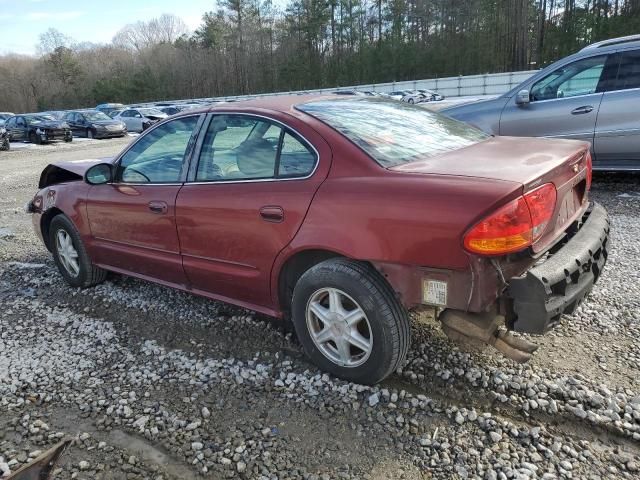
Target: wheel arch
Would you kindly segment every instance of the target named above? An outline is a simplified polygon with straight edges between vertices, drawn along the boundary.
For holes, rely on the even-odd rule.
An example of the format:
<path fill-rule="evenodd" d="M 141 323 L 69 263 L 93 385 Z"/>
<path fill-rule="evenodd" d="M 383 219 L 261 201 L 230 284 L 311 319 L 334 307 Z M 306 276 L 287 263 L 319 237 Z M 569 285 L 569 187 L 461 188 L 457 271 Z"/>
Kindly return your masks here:
<path fill-rule="evenodd" d="M 326 260 L 333 258 L 346 258 L 345 255 L 335 251 L 317 248 L 308 248 L 293 253 L 285 260 L 277 273 L 277 298 L 280 309 L 283 313 L 285 318 L 287 318 L 291 308 L 291 301 L 296 283 L 305 272 L 314 266 Z"/>
<path fill-rule="evenodd" d="M 51 222 L 57 215 L 61 214 L 65 215 L 63 211 L 56 207 L 51 207 L 42 214 L 40 221 L 40 226 L 42 237 L 46 247 L 50 251 L 52 251 L 52 246 L 50 245 L 49 230 Z"/>

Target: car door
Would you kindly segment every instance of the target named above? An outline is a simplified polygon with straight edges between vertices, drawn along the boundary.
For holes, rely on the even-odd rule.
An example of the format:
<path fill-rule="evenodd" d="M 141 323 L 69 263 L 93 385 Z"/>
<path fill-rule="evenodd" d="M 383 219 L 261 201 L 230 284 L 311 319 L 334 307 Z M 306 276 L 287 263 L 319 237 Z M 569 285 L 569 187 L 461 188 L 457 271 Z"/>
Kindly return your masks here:
<path fill-rule="evenodd" d="M 134 124 L 135 124 L 134 120 L 134 110 L 128 109 L 129 110 L 125 110 L 121 113 L 119 117 L 126 125 L 128 130 L 133 132 L 133 131 L 137 132 L 139 130 L 136 130 Z"/>
<path fill-rule="evenodd" d="M 175 200 L 185 178 L 187 161 L 191 151 L 200 116 L 194 115 L 173 120 L 149 131 L 130 146 L 115 162 L 115 179 L 113 183 L 91 187 L 88 194 L 87 211 L 92 238 L 91 247 L 94 261 L 109 268 L 184 288 L 186 281 L 181 260 L 175 220 Z"/>
<path fill-rule="evenodd" d="M 137 110 L 131 110 L 130 114 L 131 114 L 130 122 L 131 122 L 132 127 L 133 131 L 137 132 L 141 132 L 144 130 L 143 127 L 143 122 L 145 119 L 143 115 Z"/>
<path fill-rule="evenodd" d="M 180 190 L 176 203 L 176 218 L 185 272 L 195 292 L 249 307 L 270 305 L 270 275 L 276 256 L 292 240 L 302 223 L 314 194 L 327 174 L 331 159 L 331 149 L 318 134 L 296 118 L 287 126 L 274 120 L 256 116 L 233 114 L 221 114 L 212 116 L 200 149 L 199 159 L 190 172 L 190 181 Z"/>
<path fill-rule="evenodd" d="M 610 56 L 606 55 L 595 55 L 565 64 L 529 86 L 530 102 L 516 105 L 517 94 L 507 102 L 500 119 L 500 135 L 552 137 L 575 139 L 593 142 L 593 138 L 598 111 L 603 94 L 601 88 L 601 79 L 605 78 L 605 67 Z"/>
<path fill-rule="evenodd" d="M 15 117 L 15 123 L 12 125 L 11 134 L 12 139 L 15 140 L 24 141 L 28 139 L 28 133 L 27 135 L 28 126 L 26 120 L 22 115 Z"/>
<path fill-rule="evenodd" d="M 80 126 L 82 116 L 79 113 L 71 112 L 65 116 L 65 120 L 69 125 L 72 131 L 73 135 L 78 136 L 82 134 Z"/>
<path fill-rule="evenodd" d="M 15 141 L 20 140 L 20 138 L 17 134 L 17 117 L 13 117 L 9 118 L 5 123 L 5 127 L 9 135 L 10 141 Z"/>
<path fill-rule="evenodd" d="M 620 60 L 615 81 L 609 90 L 604 93 L 595 129 L 594 150 L 595 154 L 594 163 L 595 168 L 633 169 L 640 170 L 640 113 L 638 109 L 640 102 L 640 49 L 621 51 L 617 56 Z"/>

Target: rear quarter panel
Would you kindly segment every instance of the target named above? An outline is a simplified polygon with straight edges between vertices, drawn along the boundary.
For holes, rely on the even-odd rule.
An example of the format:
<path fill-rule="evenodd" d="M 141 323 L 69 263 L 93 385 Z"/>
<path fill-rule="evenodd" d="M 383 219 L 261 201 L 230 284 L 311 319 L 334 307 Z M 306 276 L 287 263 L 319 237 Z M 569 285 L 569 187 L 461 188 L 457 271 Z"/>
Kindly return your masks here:
<path fill-rule="evenodd" d="M 316 195 L 302 227 L 287 249 L 289 255 L 298 251 L 312 248 L 327 249 L 355 259 L 457 270 L 469 270 L 470 260 L 462 245 L 462 236 L 466 229 L 489 210 L 521 193 L 521 185 L 509 182 L 451 176 L 396 173 L 384 171 L 383 174 L 365 177 L 329 177 L 322 185 Z"/>

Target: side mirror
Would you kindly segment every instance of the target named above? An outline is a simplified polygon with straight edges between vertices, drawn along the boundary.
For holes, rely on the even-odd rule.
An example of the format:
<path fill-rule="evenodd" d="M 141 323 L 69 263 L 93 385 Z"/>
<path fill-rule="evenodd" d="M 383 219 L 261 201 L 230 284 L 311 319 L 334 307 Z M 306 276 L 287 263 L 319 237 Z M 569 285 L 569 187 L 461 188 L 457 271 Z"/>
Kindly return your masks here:
<path fill-rule="evenodd" d="M 93 166 L 88 169 L 85 173 L 84 179 L 87 184 L 94 185 L 99 185 L 109 183 L 113 180 L 113 165 L 108 163 L 102 163 Z"/>
<path fill-rule="evenodd" d="M 530 102 L 530 93 L 528 89 L 524 89 L 519 91 L 516 95 L 515 102 L 518 105 L 528 105 Z"/>

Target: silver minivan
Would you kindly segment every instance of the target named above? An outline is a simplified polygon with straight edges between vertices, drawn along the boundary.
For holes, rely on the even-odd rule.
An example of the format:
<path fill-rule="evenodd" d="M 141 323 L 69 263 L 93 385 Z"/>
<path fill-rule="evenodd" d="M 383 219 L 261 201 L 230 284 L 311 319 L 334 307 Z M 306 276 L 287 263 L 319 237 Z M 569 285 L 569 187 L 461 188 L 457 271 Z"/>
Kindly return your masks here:
<path fill-rule="evenodd" d="M 640 170 L 640 34 L 595 43 L 545 68 L 506 94 L 494 99 L 445 108 L 441 112 L 453 118 L 470 123 L 492 134 L 507 136 L 537 136 L 585 140 L 591 142 L 595 170 Z"/>

